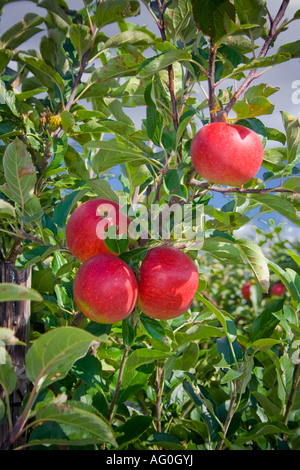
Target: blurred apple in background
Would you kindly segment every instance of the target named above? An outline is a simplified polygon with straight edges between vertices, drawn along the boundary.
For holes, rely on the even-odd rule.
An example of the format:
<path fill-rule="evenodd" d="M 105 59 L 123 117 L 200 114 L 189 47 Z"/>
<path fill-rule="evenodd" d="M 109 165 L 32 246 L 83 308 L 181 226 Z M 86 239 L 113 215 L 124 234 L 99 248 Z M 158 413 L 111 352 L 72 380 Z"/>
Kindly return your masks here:
<path fill-rule="evenodd" d="M 286 289 L 282 282 L 278 282 L 274 284 L 273 284 L 270 289 L 270 295 L 273 296 L 281 297 L 286 293 Z"/>

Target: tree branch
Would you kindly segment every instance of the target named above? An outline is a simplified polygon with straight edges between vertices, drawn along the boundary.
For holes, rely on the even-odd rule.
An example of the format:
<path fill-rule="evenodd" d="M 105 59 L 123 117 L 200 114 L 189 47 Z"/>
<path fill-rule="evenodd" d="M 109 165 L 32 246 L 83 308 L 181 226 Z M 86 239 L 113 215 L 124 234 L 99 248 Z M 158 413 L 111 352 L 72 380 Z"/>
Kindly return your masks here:
<path fill-rule="evenodd" d="M 168 75 L 169 81 L 168 86 L 172 107 L 172 114 L 174 126 L 174 129 L 177 130 L 179 125 L 177 105 L 177 102 L 174 89 L 174 79 L 173 66 L 169 64 L 168 69 Z M 159 14 L 159 20 L 158 24 L 163 42 L 167 41 L 164 20 L 164 13 L 166 5 L 161 3 L 161 0 L 156 0 L 157 5 Z"/>
<path fill-rule="evenodd" d="M 204 182 L 198 180 L 192 177 L 186 185 L 195 187 L 202 190 L 218 192 L 224 194 L 232 193 L 245 194 L 264 194 L 272 192 L 289 193 L 293 193 L 293 191 L 291 190 L 280 187 L 274 188 L 264 188 L 260 189 L 256 188 L 248 188 L 250 189 L 239 187 L 240 188 L 234 187 L 219 187 L 214 185 L 210 186 L 208 182 L 204 181 Z"/>
<path fill-rule="evenodd" d="M 270 28 L 269 33 L 262 47 L 258 57 L 261 58 L 266 56 L 270 47 L 275 39 L 279 31 L 277 29 L 278 26 L 283 17 L 290 2 L 290 0 L 283 0 L 277 14 L 274 19 L 270 18 Z M 251 70 L 246 78 L 224 109 L 223 112 L 229 113 L 239 98 L 246 90 L 251 83 L 256 77 L 257 68 Z"/>
<path fill-rule="evenodd" d="M 208 85 L 209 89 L 209 106 L 211 121 L 212 122 L 216 121 L 216 117 L 215 110 L 216 106 L 215 99 L 215 71 L 216 49 L 211 42 L 210 48 L 209 63 Z"/>

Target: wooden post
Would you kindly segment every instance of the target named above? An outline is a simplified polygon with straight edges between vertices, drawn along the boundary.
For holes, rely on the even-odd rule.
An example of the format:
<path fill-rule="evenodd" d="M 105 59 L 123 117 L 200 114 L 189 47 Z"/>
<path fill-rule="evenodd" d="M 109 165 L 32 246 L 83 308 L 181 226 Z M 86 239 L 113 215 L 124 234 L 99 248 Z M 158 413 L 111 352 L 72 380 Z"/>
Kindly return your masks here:
<path fill-rule="evenodd" d="M 9 328 L 14 331 L 14 335 L 21 341 L 28 345 L 29 338 L 30 318 L 30 301 L 24 300 L 25 301 L 0 302 L 0 327 L 4 327 Z M 11 357 L 13 365 L 18 377 L 17 383 L 14 391 L 10 397 L 10 404 L 12 416 L 12 423 L 15 424 L 21 413 L 21 405 L 23 400 L 29 389 L 29 382 L 26 377 L 25 370 L 25 355 L 27 350 L 26 346 L 8 346 L 7 349 Z M 31 268 L 21 271 L 16 270 L 14 262 L 4 262 L 0 264 L 0 282 L 13 283 L 31 288 Z M 0 447 L 7 438 L 8 432 L 8 425 L 6 421 L 0 428 Z M 26 441 L 26 435 L 15 443 L 14 448 Z M 0 398 L 3 398 L 2 393 L 0 391 Z"/>

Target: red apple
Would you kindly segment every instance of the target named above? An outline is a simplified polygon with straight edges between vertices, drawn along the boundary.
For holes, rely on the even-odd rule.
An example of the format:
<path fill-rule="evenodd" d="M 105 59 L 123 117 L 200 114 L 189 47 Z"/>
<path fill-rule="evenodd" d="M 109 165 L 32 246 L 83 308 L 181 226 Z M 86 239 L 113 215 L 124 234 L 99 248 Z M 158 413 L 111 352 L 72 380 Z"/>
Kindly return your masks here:
<path fill-rule="evenodd" d="M 197 290 L 199 282 L 199 277 L 197 269 L 190 257 L 185 253 L 174 247 L 160 246 L 149 250 L 141 265 L 140 274 L 139 287 L 138 304 L 143 313 L 152 318 L 165 320 L 174 318 L 179 316 L 188 310 L 191 304 Z"/>
<path fill-rule="evenodd" d="M 276 282 L 278 283 L 273 284 L 270 289 L 270 295 L 273 296 L 281 297 L 285 294 L 286 290 L 285 286 L 280 282 Z"/>
<path fill-rule="evenodd" d="M 128 225 L 130 221 L 125 214 L 121 213 L 119 204 L 110 200 L 97 198 L 86 201 L 74 210 L 70 217 L 66 227 L 66 240 L 68 248 L 75 257 L 82 262 L 94 255 L 106 253 L 118 256 L 106 246 L 104 239 L 105 233 L 105 229 L 110 225 L 118 226 L 117 230 L 117 234 L 126 233 Z"/>
<path fill-rule="evenodd" d="M 133 310 L 136 304 L 138 292 L 138 284 L 134 274 L 127 264 L 121 259 L 115 256 L 108 254 L 100 254 L 87 259 L 79 268 L 74 279 L 73 290 L 74 298 L 75 302 L 82 313 L 95 322 L 106 324 L 111 324 L 125 319 Z"/>
<path fill-rule="evenodd" d="M 262 165 L 264 154 L 264 150 L 263 145 L 258 135 L 252 130 L 240 125 L 228 124 L 224 122 L 216 122 L 206 125 L 199 130 L 192 141 L 190 152 L 193 166 L 200 176 L 212 183 L 236 187 L 244 184 L 251 180 L 256 174 Z"/>
<path fill-rule="evenodd" d="M 241 291 L 243 298 L 248 301 L 250 300 L 250 288 L 252 285 L 251 281 L 250 283 L 249 281 L 248 283 L 244 284 Z"/>

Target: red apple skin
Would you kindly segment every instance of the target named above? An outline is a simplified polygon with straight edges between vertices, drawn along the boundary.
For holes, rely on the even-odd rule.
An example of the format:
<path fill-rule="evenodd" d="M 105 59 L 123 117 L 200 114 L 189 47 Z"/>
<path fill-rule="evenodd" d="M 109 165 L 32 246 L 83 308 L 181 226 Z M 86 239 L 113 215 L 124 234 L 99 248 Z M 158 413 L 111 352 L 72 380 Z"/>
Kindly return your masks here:
<path fill-rule="evenodd" d="M 138 290 L 138 284 L 134 274 L 128 265 L 121 259 L 115 256 L 108 254 L 100 254 L 87 259 L 79 268 L 74 279 L 73 290 L 74 300 L 81 312 L 90 319 L 96 322 L 104 324 L 112 324 L 123 320 L 132 312 L 137 302 Z"/>
<path fill-rule="evenodd" d="M 199 175 L 212 183 L 234 187 L 238 187 L 250 181 L 256 174 L 262 165 L 264 154 L 264 150 L 263 145 L 258 135 L 252 130 L 240 125 L 228 124 L 224 122 L 215 122 L 206 125 L 200 129 L 192 140 L 190 152 L 193 166 Z"/>
<path fill-rule="evenodd" d="M 251 284 L 253 283 L 249 282 L 245 284 L 244 285 L 242 288 L 241 292 L 244 299 L 248 301 L 250 300 L 250 287 L 253 285 Z"/>
<path fill-rule="evenodd" d="M 183 314 L 189 309 L 198 287 L 199 283 L 199 275 L 196 266 L 188 255 L 176 248 L 165 246 L 160 246 L 149 250 L 141 265 L 140 271 L 139 286 L 138 305 L 144 314 L 152 318 L 166 320 L 175 318 Z"/>
<path fill-rule="evenodd" d="M 281 297 L 285 294 L 286 290 L 285 286 L 280 282 L 276 282 L 278 283 L 273 284 L 271 288 L 270 289 L 270 295 L 273 296 Z"/>
<path fill-rule="evenodd" d="M 117 254 L 113 252 L 107 247 L 103 238 L 99 238 L 97 234 L 97 226 L 104 218 L 96 212 L 99 207 L 106 208 L 111 208 L 111 211 L 115 210 L 115 217 L 105 223 L 105 227 L 98 231 L 103 235 L 106 227 L 109 225 L 114 225 L 115 220 L 116 225 L 123 224 L 117 233 L 123 233 L 127 230 L 124 230 L 130 222 L 126 215 L 120 212 L 120 207 L 116 202 L 99 198 L 86 201 L 75 209 L 69 219 L 66 228 L 66 240 L 69 251 L 80 261 L 83 262 L 94 255 L 107 253 L 117 256 Z M 113 217 L 113 213 L 109 212 Z"/>

